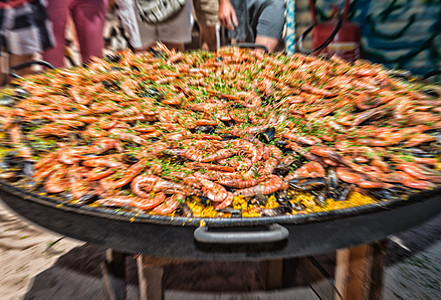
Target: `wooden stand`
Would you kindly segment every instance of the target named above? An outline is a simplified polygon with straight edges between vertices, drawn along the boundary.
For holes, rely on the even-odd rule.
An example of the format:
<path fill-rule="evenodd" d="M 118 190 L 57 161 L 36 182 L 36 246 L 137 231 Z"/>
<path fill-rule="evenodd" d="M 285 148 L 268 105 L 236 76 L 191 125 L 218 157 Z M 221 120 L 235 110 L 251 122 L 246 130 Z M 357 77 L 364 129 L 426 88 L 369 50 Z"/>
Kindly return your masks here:
<path fill-rule="evenodd" d="M 295 278 L 300 278 L 304 285 L 309 286 L 317 297 L 321 299 L 350 300 L 354 299 L 361 300 L 377 300 L 381 298 L 385 251 L 385 242 L 375 242 L 351 248 L 340 249 L 335 252 L 336 256 L 316 256 L 288 259 L 267 260 L 261 262 L 261 281 L 265 290 L 279 290 L 287 286 L 288 281 L 292 283 Z M 153 257 L 138 255 L 137 260 L 140 300 L 162 300 L 164 293 L 163 283 L 164 265 L 184 263 L 184 260 Z M 124 299 L 125 295 L 124 281 L 120 277 L 124 278 L 124 263 L 125 255 L 108 249 L 106 262 L 102 264 L 105 285 L 109 299 L 114 300 Z M 329 269 L 335 264 L 334 270 Z M 329 261 L 323 263 L 324 259 Z"/>

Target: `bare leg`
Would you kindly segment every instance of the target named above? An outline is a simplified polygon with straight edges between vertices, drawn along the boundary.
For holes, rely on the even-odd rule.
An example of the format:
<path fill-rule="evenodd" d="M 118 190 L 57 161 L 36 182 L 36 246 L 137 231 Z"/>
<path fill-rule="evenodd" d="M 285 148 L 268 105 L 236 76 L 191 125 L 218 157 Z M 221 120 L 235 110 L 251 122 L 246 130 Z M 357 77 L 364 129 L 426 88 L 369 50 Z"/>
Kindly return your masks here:
<path fill-rule="evenodd" d="M 278 39 L 270 37 L 264 36 L 257 36 L 255 41 L 255 45 L 256 44 L 262 45 L 266 47 L 270 53 L 274 51 L 278 43 Z"/>
<path fill-rule="evenodd" d="M 200 31 L 200 35 L 199 46 L 201 50 L 208 51 L 216 51 L 217 49 L 217 43 L 216 26 L 212 26 L 203 24 L 199 24 Z"/>
<path fill-rule="evenodd" d="M 32 60 L 33 56 L 34 55 L 19 55 L 9 54 L 9 67 L 28 61 Z M 15 73 L 22 76 L 33 73 L 31 67 L 28 67 L 15 71 Z M 2 74 L 0 84 L 5 85 L 9 82 L 10 78 L 9 78 L 8 74 Z"/>
<path fill-rule="evenodd" d="M 173 49 L 179 51 L 185 51 L 185 48 L 184 43 L 167 42 L 163 42 L 166 47 L 167 45 L 167 48 L 171 50 Z"/>

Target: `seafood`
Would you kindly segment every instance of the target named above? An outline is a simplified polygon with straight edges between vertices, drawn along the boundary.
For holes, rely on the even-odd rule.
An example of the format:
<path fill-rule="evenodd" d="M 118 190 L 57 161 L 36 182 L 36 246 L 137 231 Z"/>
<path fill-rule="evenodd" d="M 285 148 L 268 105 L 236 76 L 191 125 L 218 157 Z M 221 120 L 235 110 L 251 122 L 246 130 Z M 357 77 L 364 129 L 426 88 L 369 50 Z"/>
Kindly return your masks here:
<path fill-rule="evenodd" d="M 328 210 L 328 204 L 337 201 L 340 207 L 370 203 L 387 198 L 404 198 L 419 190 L 436 189 L 441 185 L 441 90 L 439 86 L 390 78 L 383 67 L 366 63 L 349 64 L 335 59 L 326 60 L 298 54 L 289 57 L 233 47 L 221 48 L 217 53 L 193 52 L 178 53 L 158 44 L 159 52 L 134 53 L 123 51 L 104 60 L 94 59 L 88 66 L 54 70 L 14 80 L 12 85 L 0 91 L 0 178 L 14 184 L 25 186 L 33 191 L 82 205 L 94 205 L 154 214 L 217 217 L 270 216 Z"/>

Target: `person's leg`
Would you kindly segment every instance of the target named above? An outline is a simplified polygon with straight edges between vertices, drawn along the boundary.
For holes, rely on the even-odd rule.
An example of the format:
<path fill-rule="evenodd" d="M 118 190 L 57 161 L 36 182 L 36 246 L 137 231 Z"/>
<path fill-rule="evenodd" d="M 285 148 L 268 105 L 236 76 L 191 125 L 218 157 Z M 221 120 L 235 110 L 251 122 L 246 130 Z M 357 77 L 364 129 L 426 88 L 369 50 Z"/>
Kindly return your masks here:
<path fill-rule="evenodd" d="M 193 0 L 195 14 L 200 29 L 200 33 L 199 44 L 200 49 L 207 51 L 216 51 L 218 44 L 217 38 L 216 25 L 218 22 L 218 0 Z"/>
<path fill-rule="evenodd" d="M 70 7 L 71 11 L 72 19 L 74 23 L 77 34 L 78 42 L 83 63 L 86 63 L 92 56 L 103 57 L 104 41 L 103 34 L 106 17 L 107 7 L 108 0 L 74 0 Z"/>
<path fill-rule="evenodd" d="M 268 48 L 269 52 L 273 52 L 277 46 L 278 42 L 282 37 L 284 24 L 285 4 L 285 0 L 254 0 L 254 10 L 259 14 L 257 21 L 256 32 L 256 36 L 255 43 L 263 45 Z"/>
<path fill-rule="evenodd" d="M 29 61 L 33 59 L 33 55 L 21 55 L 9 54 L 9 67 L 25 62 Z M 15 73 L 22 76 L 32 73 L 32 71 L 31 67 L 26 67 L 28 68 L 25 68 L 15 71 Z"/>
<path fill-rule="evenodd" d="M 191 0 L 188 0 L 186 5 L 180 13 L 173 19 L 169 22 L 162 24 L 157 25 L 158 40 L 164 43 L 168 47 L 172 49 L 181 50 L 185 50 L 184 44 L 191 42 L 191 33 L 193 24 L 192 15 L 192 4 Z"/>
<path fill-rule="evenodd" d="M 53 33 L 55 40 L 55 47 L 54 47 L 43 52 L 42 58 L 56 67 L 64 67 L 65 47 L 65 35 L 66 25 L 68 14 L 68 7 L 72 0 L 47 0 L 47 10 L 52 26 Z"/>

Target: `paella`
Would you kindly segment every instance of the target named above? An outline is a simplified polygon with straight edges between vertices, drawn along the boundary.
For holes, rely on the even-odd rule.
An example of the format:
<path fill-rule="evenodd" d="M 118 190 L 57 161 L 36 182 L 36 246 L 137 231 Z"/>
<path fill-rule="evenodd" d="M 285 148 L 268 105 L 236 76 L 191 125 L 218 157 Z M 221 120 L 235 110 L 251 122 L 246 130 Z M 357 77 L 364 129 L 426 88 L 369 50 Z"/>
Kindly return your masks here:
<path fill-rule="evenodd" d="M 405 199 L 418 191 L 435 189 L 441 182 L 440 162 L 441 134 L 441 87 L 395 77 L 385 67 L 361 60 L 351 64 L 336 58 L 326 59 L 298 54 L 289 57 L 282 54 L 266 54 L 261 51 L 226 47 L 214 53 L 200 51 L 173 52 L 159 44 L 155 50 L 143 53 L 120 52 L 101 59 L 95 58 L 85 66 L 52 70 L 15 80 L 0 93 L 0 179 L 37 194 L 53 197 L 62 202 L 147 214 L 195 217 L 259 217 L 320 212 L 369 204 L 392 199 Z"/>

